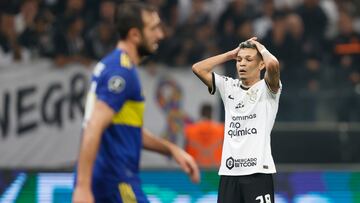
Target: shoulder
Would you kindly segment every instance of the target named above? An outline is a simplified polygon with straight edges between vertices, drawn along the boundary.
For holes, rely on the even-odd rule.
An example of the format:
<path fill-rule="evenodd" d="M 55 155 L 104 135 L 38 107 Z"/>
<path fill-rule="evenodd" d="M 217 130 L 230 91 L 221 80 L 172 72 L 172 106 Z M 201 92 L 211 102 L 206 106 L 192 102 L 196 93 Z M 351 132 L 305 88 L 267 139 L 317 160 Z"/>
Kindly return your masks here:
<path fill-rule="evenodd" d="M 94 70 L 94 74 L 98 73 L 98 75 L 100 71 L 97 70 L 101 70 L 102 74 L 105 75 L 114 75 L 119 74 L 124 76 L 128 75 L 128 76 L 132 75 L 129 73 L 133 72 L 136 67 L 131 61 L 128 55 L 123 51 L 119 49 L 115 49 L 103 58 L 97 65 Z"/>
<path fill-rule="evenodd" d="M 196 124 L 192 123 L 193 124 L 189 124 L 185 125 L 185 129 L 184 127 L 185 132 L 185 136 L 188 137 L 194 134 L 196 130 Z"/>
<path fill-rule="evenodd" d="M 127 69 L 120 66 L 118 66 L 106 63 L 100 62 L 98 62 L 94 68 L 93 71 L 93 77 L 100 79 L 105 79 L 114 76 L 119 76 L 123 77 L 127 79 L 127 78 L 131 77 L 130 71 Z"/>
<path fill-rule="evenodd" d="M 240 81 L 237 79 L 232 78 L 227 76 L 216 74 L 218 73 L 214 73 L 215 78 L 224 82 L 224 84 L 231 86 L 236 85 L 234 86 L 239 85 L 240 85 Z"/>
<path fill-rule="evenodd" d="M 210 121 L 204 126 L 207 127 L 211 126 L 213 128 L 218 129 L 223 127 L 225 125 L 223 123 L 213 120 Z"/>
<path fill-rule="evenodd" d="M 106 67 L 120 69 L 130 70 L 134 68 L 135 68 L 135 66 L 131 61 L 129 56 L 123 51 L 119 49 L 115 49 L 103 58 L 101 61 Z"/>
<path fill-rule="evenodd" d="M 116 93 L 122 92 L 124 89 L 128 89 L 132 86 L 133 78 L 133 74 L 127 69 L 120 66 L 110 65 L 112 64 L 106 64 L 102 62 L 99 62 L 95 67 L 93 71 L 93 77 L 97 82 L 98 87 L 106 88 L 110 91 Z"/>
<path fill-rule="evenodd" d="M 264 89 L 264 92 L 268 93 L 265 95 L 269 96 L 269 97 L 274 99 L 279 97 L 282 91 L 282 84 L 280 80 L 279 83 L 279 88 L 277 92 L 274 92 L 269 86 L 267 82 L 263 79 L 263 81 L 261 81 L 263 89 Z"/>

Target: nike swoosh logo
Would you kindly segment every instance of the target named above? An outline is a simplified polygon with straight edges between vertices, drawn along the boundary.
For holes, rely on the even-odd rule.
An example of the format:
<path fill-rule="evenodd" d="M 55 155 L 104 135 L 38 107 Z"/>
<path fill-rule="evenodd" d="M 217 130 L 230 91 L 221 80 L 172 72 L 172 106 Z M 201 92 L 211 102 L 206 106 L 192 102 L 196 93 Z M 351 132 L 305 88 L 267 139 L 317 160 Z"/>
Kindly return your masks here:
<path fill-rule="evenodd" d="M 230 95 L 229 94 L 228 98 L 234 100 L 234 98 Z"/>

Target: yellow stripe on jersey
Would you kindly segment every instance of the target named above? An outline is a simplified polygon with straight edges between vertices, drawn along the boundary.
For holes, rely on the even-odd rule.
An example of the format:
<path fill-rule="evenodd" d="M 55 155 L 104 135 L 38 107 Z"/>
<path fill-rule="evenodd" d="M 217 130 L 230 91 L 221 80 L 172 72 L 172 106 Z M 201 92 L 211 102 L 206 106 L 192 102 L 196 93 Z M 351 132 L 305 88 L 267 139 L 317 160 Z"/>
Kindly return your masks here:
<path fill-rule="evenodd" d="M 120 65 L 125 68 L 131 68 L 131 61 L 128 55 L 123 53 L 122 52 L 120 59 Z"/>
<path fill-rule="evenodd" d="M 122 202 L 127 203 L 137 203 L 136 197 L 131 186 L 132 185 L 130 185 L 126 183 L 120 183 L 118 186 L 120 193 L 120 197 L 121 195 Z"/>
<path fill-rule="evenodd" d="M 112 123 L 115 124 L 121 124 L 136 127 L 142 127 L 143 123 L 143 115 L 145 107 L 144 101 L 128 101 L 123 104 L 123 105 L 119 112 L 113 117 Z"/>

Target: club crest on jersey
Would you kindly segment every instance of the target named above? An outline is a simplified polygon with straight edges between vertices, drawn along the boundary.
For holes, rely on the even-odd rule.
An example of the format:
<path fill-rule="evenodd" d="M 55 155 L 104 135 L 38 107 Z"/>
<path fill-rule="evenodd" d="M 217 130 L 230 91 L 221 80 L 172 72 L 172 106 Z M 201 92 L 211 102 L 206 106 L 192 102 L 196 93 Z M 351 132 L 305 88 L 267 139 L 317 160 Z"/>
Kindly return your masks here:
<path fill-rule="evenodd" d="M 109 79 L 108 83 L 108 87 L 109 91 L 116 93 L 120 93 L 125 87 L 126 83 L 124 79 L 120 76 L 113 76 Z"/>
<path fill-rule="evenodd" d="M 251 89 L 251 91 L 250 89 L 248 93 L 247 91 L 247 94 L 249 98 L 249 103 L 254 104 L 256 101 L 257 97 L 258 89 L 255 90 Z"/>
<path fill-rule="evenodd" d="M 229 157 L 226 161 L 226 166 L 230 171 L 234 166 L 234 159 L 231 157 Z"/>
<path fill-rule="evenodd" d="M 241 109 L 245 106 L 243 101 L 240 101 L 237 105 L 236 107 L 235 105 L 235 109 Z"/>

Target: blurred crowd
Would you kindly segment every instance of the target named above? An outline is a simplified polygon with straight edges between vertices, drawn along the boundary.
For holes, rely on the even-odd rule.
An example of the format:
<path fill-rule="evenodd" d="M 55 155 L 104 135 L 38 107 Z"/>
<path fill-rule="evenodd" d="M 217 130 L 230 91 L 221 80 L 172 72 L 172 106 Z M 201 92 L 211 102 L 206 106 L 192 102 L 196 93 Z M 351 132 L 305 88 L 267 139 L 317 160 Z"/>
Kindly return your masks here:
<path fill-rule="evenodd" d="M 360 121 L 360 1 L 356 0 L 145 0 L 158 8 L 162 17 L 164 28 L 167 38 L 161 42 L 158 53 L 149 60 L 173 68 L 189 67 L 193 63 L 206 57 L 233 49 L 241 42 L 255 35 L 280 60 L 282 70 L 281 74 L 282 82 L 286 84 L 281 103 L 279 120 L 296 121 L 314 121 L 321 117 L 336 115 L 335 121 Z M 1 0 L 0 5 L 0 68 L 21 61 L 30 61 L 36 58 L 51 58 L 58 68 L 70 63 L 79 63 L 88 65 L 102 57 L 114 48 L 117 40 L 114 22 L 115 6 L 121 0 Z M 227 63 L 225 73 L 235 76 L 234 63 Z M 329 113 L 329 108 L 334 113 Z"/>

